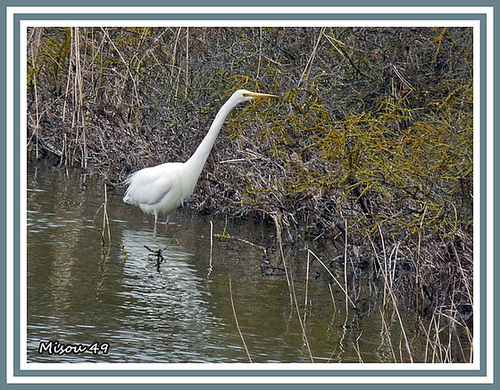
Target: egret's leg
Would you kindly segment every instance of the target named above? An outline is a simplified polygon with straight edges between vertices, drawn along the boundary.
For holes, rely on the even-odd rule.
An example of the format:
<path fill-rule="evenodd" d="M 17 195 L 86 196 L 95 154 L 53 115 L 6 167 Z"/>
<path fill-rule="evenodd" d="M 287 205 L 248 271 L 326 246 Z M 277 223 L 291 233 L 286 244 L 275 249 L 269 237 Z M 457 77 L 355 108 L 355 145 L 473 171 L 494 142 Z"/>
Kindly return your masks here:
<path fill-rule="evenodd" d="M 156 237 L 156 229 L 158 216 L 158 212 L 156 210 L 154 213 L 155 220 L 154 225 L 154 232 L 153 232 Z"/>
<path fill-rule="evenodd" d="M 168 227 L 170 219 L 170 215 L 169 214 L 166 216 L 166 220 L 165 222 L 167 230 L 168 228 Z"/>

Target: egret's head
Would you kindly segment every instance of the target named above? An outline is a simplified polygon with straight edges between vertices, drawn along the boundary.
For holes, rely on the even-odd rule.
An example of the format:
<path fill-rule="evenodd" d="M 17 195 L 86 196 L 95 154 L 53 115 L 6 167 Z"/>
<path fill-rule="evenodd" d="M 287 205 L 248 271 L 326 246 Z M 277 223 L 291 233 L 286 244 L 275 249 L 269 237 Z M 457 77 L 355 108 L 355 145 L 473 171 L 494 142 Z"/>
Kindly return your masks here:
<path fill-rule="evenodd" d="M 263 98 L 269 98 L 273 97 L 277 98 L 279 96 L 268 94 L 258 93 L 249 91 L 244 89 L 242 89 L 236 91 L 233 96 L 240 102 Z"/>

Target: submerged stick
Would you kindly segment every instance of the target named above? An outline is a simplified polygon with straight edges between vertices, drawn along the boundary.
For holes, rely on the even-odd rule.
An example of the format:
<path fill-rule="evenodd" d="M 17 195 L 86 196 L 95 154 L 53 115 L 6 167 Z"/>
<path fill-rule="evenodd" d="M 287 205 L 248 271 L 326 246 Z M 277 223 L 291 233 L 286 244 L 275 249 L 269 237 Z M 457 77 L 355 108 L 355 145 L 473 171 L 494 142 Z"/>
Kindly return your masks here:
<path fill-rule="evenodd" d="M 384 305 L 386 304 L 385 299 L 386 290 L 388 295 L 391 300 L 393 304 L 394 310 L 398 319 L 403 337 L 404 338 L 405 346 L 409 356 L 410 362 L 413 363 L 413 357 L 409 342 L 404 326 L 404 324 L 397 305 L 398 303 L 391 285 L 389 283 L 389 278 L 387 274 L 386 268 L 382 267 L 382 264 L 378 254 L 374 243 L 370 236 L 367 236 L 373 249 L 375 257 L 379 265 L 383 279 L 384 283 Z M 382 241 L 382 243 L 384 239 L 379 225 L 378 230 Z M 387 264 L 386 252 L 385 251 L 385 245 L 383 250 L 384 260 Z"/>
<path fill-rule="evenodd" d="M 243 335 L 241 331 L 236 313 L 232 292 L 232 288 L 231 277 L 229 274 L 229 287 L 230 299 L 233 313 L 237 329 L 243 344 L 245 350 L 247 355 L 250 362 L 251 363 L 253 363 L 252 359 Z"/>
<path fill-rule="evenodd" d="M 111 246 L 111 238 L 110 225 L 109 218 L 107 210 L 107 187 L 105 183 L 104 186 L 104 200 L 94 215 L 94 224 L 95 222 L 95 218 L 101 209 L 103 210 L 103 214 L 102 227 L 101 229 L 97 228 L 100 230 L 101 239 L 103 248 L 105 245 L 105 233 L 107 230 L 108 241 L 108 245 Z"/>
<path fill-rule="evenodd" d="M 213 269 L 213 223 L 212 221 L 208 221 L 210 222 L 210 251 L 209 266 L 208 271 L 207 278 L 209 278 Z"/>
<path fill-rule="evenodd" d="M 347 300 L 350 302 L 353 307 L 357 307 L 356 306 L 352 300 L 348 295 L 348 293 L 344 287 L 337 279 L 326 265 L 314 252 L 309 249 L 308 248 L 308 253 L 312 254 L 314 257 L 327 272 L 329 274 L 345 295 Z"/>
<path fill-rule="evenodd" d="M 212 221 L 208 221 L 210 222 L 210 266 L 212 265 L 213 253 L 213 223 Z"/>
<path fill-rule="evenodd" d="M 108 204 L 107 197 L 107 186 L 105 182 L 104 187 L 104 202 L 103 207 L 104 211 L 103 220 L 103 235 L 105 227 L 107 231 L 109 244 L 111 244 L 111 239 L 110 226 L 108 214 L 107 209 L 107 202 Z"/>
<path fill-rule="evenodd" d="M 176 238 L 172 237 L 168 244 L 162 249 L 160 248 L 156 250 L 151 248 L 146 245 L 142 245 L 150 252 L 148 256 L 153 257 L 155 258 L 156 262 L 157 272 L 160 272 L 160 264 L 165 261 L 165 257 L 163 256 L 163 252 L 167 249 L 174 240 Z"/>
<path fill-rule="evenodd" d="M 344 259 L 344 281 L 345 291 L 344 289 L 345 297 L 345 301 L 346 319 L 348 316 L 349 312 L 348 299 L 350 300 L 349 296 L 348 295 L 348 288 L 347 267 L 347 257 L 348 235 L 347 236 L 348 229 L 348 223 L 346 219 L 345 222 L 345 238 Z"/>
<path fill-rule="evenodd" d="M 307 348 L 311 362 L 314 363 L 314 359 L 307 336 L 304 323 L 302 320 L 298 303 L 292 274 L 291 269 L 288 269 L 283 250 L 282 244 L 281 229 L 280 220 L 277 214 L 273 214 L 272 216 L 274 220 L 276 228 L 277 238 L 280 256 L 284 266 L 290 295 L 291 305 L 295 306 L 296 311 L 303 337 L 304 342 Z"/>
<path fill-rule="evenodd" d="M 307 260 L 306 269 L 306 275 L 305 294 L 304 310 L 304 314 L 305 316 L 305 311 L 308 305 L 308 293 L 309 277 L 310 259 L 310 250 L 308 250 Z"/>

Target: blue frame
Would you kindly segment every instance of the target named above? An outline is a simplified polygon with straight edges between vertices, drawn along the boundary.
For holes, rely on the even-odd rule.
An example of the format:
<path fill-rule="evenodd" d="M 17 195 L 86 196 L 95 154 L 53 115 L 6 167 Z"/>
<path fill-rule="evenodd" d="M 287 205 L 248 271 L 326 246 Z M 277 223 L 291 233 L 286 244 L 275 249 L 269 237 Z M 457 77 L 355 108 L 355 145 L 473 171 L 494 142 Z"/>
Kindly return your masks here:
<path fill-rule="evenodd" d="M 486 347 L 490 341 L 486 339 L 487 331 L 487 315 L 494 315 L 494 320 L 498 319 L 497 302 L 494 313 L 486 313 L 487 300 L 494 297 L 487 297 L 486 252 L 486 214 L 494 212 L 495 227 L 498 220 L 498 209 L 486 210 L 487 170 L 494 168 L 487 166 L 486 119 L 486 88 L 488 84 L 486 68 L 487 21 L 486 14 L 479 13 L 463 14 L 444 13 L 436 14 L 381 14 L 377 15 L 357 13 L 346 14 L 175 14 L 36 14 L 27 12 L 14 14 L 14 59 L 7 58 L 6 47 L 6 27 L 1 31 L 3 70 L 0 75 L 1 85 L 6 85 L 6 61 L 14 61 L 14 96 L 7 96 L 5 88 L 1 97 L 0 116 L 3 120 L 0 137 L 1 157 L 0 183 L 5 190 L 0 193 L 1 214 L 7 216 L 6 191 L 13 191 L 14 221 L 13 226 L 7 226 L 6 218 L 2 219 L 0 242 L 2 250 L 4 286 L 6 282 L 7 261 L 14 261 L 14 356 L 0 355 L 0 388 L 14 388 L 14 384 L 6 384 L 6 364 L 8 360 L 14 361 L 14 376 L 20 380 L 24 377 L 62 376 L 66 377 L 83 376 L 166 376 L 204 377 L 223 376 L 233 377 L 250 376 L 270 377 L 285 376 L 338 377 L 342 376 L 361 377 L 378 377 L 383 376 L 400 377 L 403 382 L 407 376 L 446 377 L 478 377 L 478 384 L 486 375 L 487 362 Z M 481 307 L 480 313 L 481 335 L 479 342 L 481 347 L 480 366 L 478 370 L 370 370 L 361 365 L 359 370 L 221 370 L 91 370 L 20 370 L 20 323 L 20 267 L 19 262 L 20 230 L 20 150 L 21 144 L 19 127 L 21 114 L 19 105 L 20 89 L 19 59 L 20 45 L 20 22 L 27 20 L 120 20 L 178 20 L 182 18 L 192 20 L 247 20 L 251 19 L 268 20 L 372 20 L 376 19 L 391 20 L 472 20 L 479 21 L 481 67 L 480 72 L 480 117 L 480 146 L 481 188 L 480 211 L 481 216 L 480 237 L 480 285 Z M 6 6 L 104 6 L 125 6 L 115 1 L 104 0 L 100 1 L 67 0 L 55 1 L 7 1 L 1 0 L 3 20 L 6 21 Z M 162 5 L 150 0 L 142 2 L 127 0 L 127 6 L 231 6 L 231 1 L 184 1 L 165 1 Z M 313 1 L 308 4 L 293 4 L 307 6 L 358 6 L 362 12 L 364 6 L 400 6 L 394 1 L 352 1 L 347 2 Z M 8 130 L 14 133 L 14 188 L 6 188 L 6 140 Z M 6 129 L 6 101 L 14 98 L 14 129 Z M 14 231 L 14 259 L 8 259 L 6 251 L 6 230 Z M 435 1 L 415 1 L 405 1 L 404 6 L 452 6 L 448 1 L 437 5 Z M 256 0 L 243 6 L 284 6 L 284 1 L 266 1 Z M 6 291 L 4 287 L 0 301 L 2 313 L 6 319 Z M 6 323 L 2 321 L 0 327 L 5 352 L 6 336 Z M 25 385 L 20 388 L 45 387 L 53 389 L 54 385 Z M 494 356 L 498 357 L 499 337 L 495 337 Z M 493 7 L 496 1 L 487 1 L 477 5 Z M 498 71 L 493 68 L 497 76 L 494 94 L 498 97 Z M 388 384 L 371 384 L 376 388 L 386 388 Z M 286 384 L 286 389 L 306 386 Z M 500 278 L 499 267 L 496 267 L 494 277 Z M 361 384 L 343 385 L 338 386 L 366 387 Z M 220 389 L 222 384 L 203 386 Z M 494 15 L 499 20 L 498 8 L 494 7 Z M 494 285 L 494 296 L 498 296 L 499 288 Z M 498 27 L 494 25 L 494 34 L 499 37 Z M 81 388 L 94 387 L 94 384 L 84 384 Z M 119 384 L 120 388 L 137 385 Z M 494 137 L 494 144 L 498 147 L 498 137 Z M 414 384 L 415 387 L 430 386 L 425 384 Z M 497 166 L 498 157 L 494 156 L 494 165 Z M 312 385 L 319 388 L 333 385 Z M 459 6 L 476 6 L 472 3 Z M 495 50 L 495 61 L 499 58 Z M 247 387 L 262 386 L 255 384 Z M 497 256 L 497 247 L 493 252 Z M 494 331 L 499 336 L 499 331 Z"/>

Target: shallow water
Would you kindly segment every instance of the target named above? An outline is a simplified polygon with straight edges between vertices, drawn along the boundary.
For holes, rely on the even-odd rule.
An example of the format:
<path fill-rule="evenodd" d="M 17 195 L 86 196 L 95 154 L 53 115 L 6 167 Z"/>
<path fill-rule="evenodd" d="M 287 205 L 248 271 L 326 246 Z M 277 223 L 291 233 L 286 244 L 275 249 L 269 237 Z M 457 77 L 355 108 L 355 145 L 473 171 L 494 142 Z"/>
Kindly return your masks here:
<path fill-rule="evenodd" d="M 253 362 L 310 362 L 311 358 L 316 362 L 376 362 L 409 361 L 403 346 L 399 320 L 386 306 L 382 305 L 370 272 L 355 271 L 349 275 L 350 292 L 357 305 L 346 304 L 346 297 L 340 286 L 344 283 L 343 269 L 333 249 L 324 242 L 301 243 L 285 250 L 287 261 L 291 268 L 299 312 L 307 335 L 305 339 L 284 271 L 278 270 L 274 275 L 262 270 L 263 260 L 275 261 L 277 255 L 275 231 L 272 226 L 182 210 L 173 214 L 169 226 L 159 225 L 157 238 L 153 236 L 153 218 L 122 202 L 123 188 L 108 189 L 106 209 L 109 220 L 111 244 L 106 230 L 102 241 L 104 183 L 74 171 L 67 175 L 62 169 L 31 165 L 28 172 L 27 194 L 28 260 L 28 317 L 28 362 L 132 362 L 136 363 L 203 362 L 249 362 L 237 328 L 231 300 L 232 295 L 237 320 Z M 100 350 L 77 353 L 50 354 L 40 346 L 52 340 L 65 345 L 99 346 Z M 330 274 L 316 261 L 311 264 L 307 286 L 307 308 L 305 304 L 307 247 L 311 249 L 331 267 Z M 400 313 L 413 346 L 420 344 L 419 333 L 412 329 L 414 314 L 410 311 Z M 157 259 L 146 247 L 154 251 L 163 250 L 164 261 L 157 265 Z M 210 235 L 227 233 L 233 239 Z"/>

